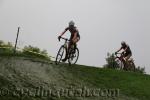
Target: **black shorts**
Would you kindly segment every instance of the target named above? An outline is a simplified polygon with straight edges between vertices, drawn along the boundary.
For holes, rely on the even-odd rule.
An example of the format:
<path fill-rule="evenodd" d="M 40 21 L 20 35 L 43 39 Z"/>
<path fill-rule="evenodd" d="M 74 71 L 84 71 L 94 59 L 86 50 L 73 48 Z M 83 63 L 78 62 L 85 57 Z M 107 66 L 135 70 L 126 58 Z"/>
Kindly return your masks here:
<path fill-rule="evenodd" d="M 131 55 L 133 54 L 130 52 L 126 52 L 124 55 L 124 57 L 128 57 L 126 56 Z"/>

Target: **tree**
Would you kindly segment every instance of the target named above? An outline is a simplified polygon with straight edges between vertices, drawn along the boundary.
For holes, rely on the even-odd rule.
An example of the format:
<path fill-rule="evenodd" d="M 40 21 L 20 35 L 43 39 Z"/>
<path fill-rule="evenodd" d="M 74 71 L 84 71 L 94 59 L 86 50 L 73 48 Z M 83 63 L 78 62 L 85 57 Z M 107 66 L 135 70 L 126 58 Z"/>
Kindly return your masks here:
<path fill-rule="evenodd" d="M 3 46 L 4 43 L 1 39 L 0 42 L 0 46 Z"/>
<path fill-rule="evenodd" d="M 107 53 L 106 64 L 102 67 L 106 68 L 110 68 L 115 69 L 119 68 L 119 66 L 117 62 L 116 63 L 114 54 Z"/>
<path fill-rule="evenodd" d="M 4 41 L 0 40 L 0 46 L 3 47 L 13 47 L 12 43 L 11 42 L 5 43 Z"/>

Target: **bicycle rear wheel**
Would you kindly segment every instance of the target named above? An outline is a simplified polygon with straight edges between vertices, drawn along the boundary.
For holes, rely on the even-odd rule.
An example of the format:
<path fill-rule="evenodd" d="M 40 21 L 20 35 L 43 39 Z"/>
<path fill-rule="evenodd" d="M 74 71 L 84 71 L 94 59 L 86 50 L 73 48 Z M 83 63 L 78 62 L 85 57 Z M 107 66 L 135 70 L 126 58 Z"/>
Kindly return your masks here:
<path fill-rule="evenodd" d="M 63 55 L 64 55 L 65 47 L 63 46 L 61 46 L 57 54 L 55 63 L 58 65 L 62 59 Z"/>
<path fill-rule="evenodd" d="M 135 71 L 135 65 L 133 61 L 130 61 L 129 64 L 129 70 L 131 71 Z"/>
<path fill-rule="evenodd" d="M 79 57 L 79 49 L 77 48 L 74 49 L 76 50 L 72 49 L 70 50 L 69 55 L 68 61 L 70 65 L 72 64 L 76 64 L 77 61 Z"/>

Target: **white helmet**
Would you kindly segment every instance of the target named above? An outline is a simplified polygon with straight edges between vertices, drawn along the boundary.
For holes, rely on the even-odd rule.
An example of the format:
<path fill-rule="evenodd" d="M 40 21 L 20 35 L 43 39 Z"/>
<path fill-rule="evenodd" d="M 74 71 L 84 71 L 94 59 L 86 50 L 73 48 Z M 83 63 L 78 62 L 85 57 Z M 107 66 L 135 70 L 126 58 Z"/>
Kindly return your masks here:
<path fill-rule="evenodd" d="M 69 26 L 74 26 L 75 25 L 74 21 L 70 21 L 69 24 Z"/>

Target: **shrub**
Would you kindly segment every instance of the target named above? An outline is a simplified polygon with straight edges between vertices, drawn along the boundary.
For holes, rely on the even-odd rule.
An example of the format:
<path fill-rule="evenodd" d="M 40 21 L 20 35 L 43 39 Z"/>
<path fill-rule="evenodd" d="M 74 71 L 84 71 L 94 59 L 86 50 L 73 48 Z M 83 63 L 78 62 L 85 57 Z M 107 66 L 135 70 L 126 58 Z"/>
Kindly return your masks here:
<path fill-rule="evenodd" d="M 13 46 L 11 42 L 5 43 L 1 40 L 0 41 L 0 52 L 1 56 L 3 54 L 12 54 L 14 50 Z"/>
<path fill-rule="evenodd" d="M 23 49 L 23 54 L 27 55 L 28 56 L 36 57 L 45 58 L 50 60 L 50 59 L 46 50 L 41 51 L 38 47 L 34 47 L 30 45 L 29 46 L 25 46 Z"/>
<path fill-rule="evenodd" d="M 119 66 L 117 62 L 116 63 L 114 54 L 107 53 L 106 64 L 102 67 L 106 68 L 110 68 L 115 69 L 119 68 Z"/>

